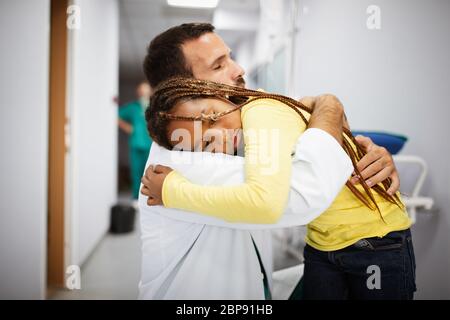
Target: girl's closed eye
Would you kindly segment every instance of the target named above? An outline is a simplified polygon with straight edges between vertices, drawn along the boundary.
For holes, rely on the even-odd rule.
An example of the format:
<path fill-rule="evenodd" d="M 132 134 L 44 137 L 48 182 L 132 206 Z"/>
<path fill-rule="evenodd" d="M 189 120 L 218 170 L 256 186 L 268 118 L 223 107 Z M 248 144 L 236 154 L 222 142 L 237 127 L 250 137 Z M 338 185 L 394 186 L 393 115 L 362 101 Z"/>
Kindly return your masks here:
<path fill-rule="evenodd" d="M 211 124 L 212 127 L 218 119 L 217 117 L 219 113 L 213 110 L 210 114 L 210 118 L 212 123 Z"/>

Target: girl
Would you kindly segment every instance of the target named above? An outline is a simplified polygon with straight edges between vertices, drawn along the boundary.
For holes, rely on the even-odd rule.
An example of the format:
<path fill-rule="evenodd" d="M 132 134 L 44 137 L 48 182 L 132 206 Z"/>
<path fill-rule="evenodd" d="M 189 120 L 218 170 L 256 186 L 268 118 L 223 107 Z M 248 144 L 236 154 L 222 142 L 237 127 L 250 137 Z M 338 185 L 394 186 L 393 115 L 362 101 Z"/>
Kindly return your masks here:
<path fill-rule="evenodd" d="M 244 146 L 245 159 L 246 183 L 236 186 L 203 186 L 192 184 L 180 174 L 166 167 L 158 167 L 152 180 L 150 204 L 192 211 L 234 222 L 261 223 L 274 223 L 280 218 L 288 197 L 291 172 L 291 155 L 298 137 L 305 131 L 312 110 L 301 103 L 287 97 L 194 79 L 174 78 L 158 87 L 146 112 L 149 133 L 156 142 L 167 149 L 172 149 L 235 153 Z M 387 193 L 390 183 L 389 178 L 378 185 L 368 186 L 361 178 L 361 184 L 355 188 L 349 181 L 328 209 L 308 225 L 305 252 L 304 296 L 308 299 L 334 299 L 357 298 L 411 299 L 415 290 L 414 271 L 415 267 L 414 256 L 409 228 L 411 224 L 399 195 Z M 348 128 L 344 128 L 344 136 L 339 140 L 354 164 L 355 174 L 360 175 L 355 163 L 365 155 Z M 369 270 L 376 270 L 380 275 L 371 284 Z M 197 134 L 195 124 L 201 122 L 201 127 L 201 134 Z"/>

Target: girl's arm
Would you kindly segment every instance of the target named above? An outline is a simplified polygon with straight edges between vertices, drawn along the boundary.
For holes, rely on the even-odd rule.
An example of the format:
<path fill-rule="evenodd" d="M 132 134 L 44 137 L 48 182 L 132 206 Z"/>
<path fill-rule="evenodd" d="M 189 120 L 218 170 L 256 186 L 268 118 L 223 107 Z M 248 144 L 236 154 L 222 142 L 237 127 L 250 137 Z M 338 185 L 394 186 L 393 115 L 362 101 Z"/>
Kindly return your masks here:
<path fill-rule="evenodd" d="M 305 130 L 305 126 L 295 111 L 277 101 L 269 99 L 261 99 L 250 103 L 243 108 L 241 117 L 244 131 L 245 151 L 245 183 L 235 186 L 206 186 L 193 184 L 175 171 L 170 172 L 164 180 L 162 191 L 162 200 L 165 207 L 182 209 L 215 217 L 232 222 L 263 223 L 268 224 L 276 222 L 282 214 L 287 203 L 290 186 L 292 160 L 291 155 L 294 146 L 300 134 Z"/>

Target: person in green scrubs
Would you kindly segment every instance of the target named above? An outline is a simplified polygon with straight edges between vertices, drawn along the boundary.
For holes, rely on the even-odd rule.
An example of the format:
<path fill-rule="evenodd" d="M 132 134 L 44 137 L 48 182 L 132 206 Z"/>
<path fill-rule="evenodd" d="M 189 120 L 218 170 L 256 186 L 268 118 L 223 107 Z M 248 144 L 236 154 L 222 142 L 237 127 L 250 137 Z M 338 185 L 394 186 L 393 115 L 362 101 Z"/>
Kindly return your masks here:
<path fill-rule="evenodd" d="M 138 199 L 140 185 L 142 177 L 152 141 L 148 133 L 145 118 L 145 109 L 148 107 L 151 93 L 151 88 L 147 82 L 143 82 L 138 85 L 136 92 L 138 99 L 134 101 L 124 105 L 119 108 L 119 127 L 129 135 L 128 143 L 129 148 L 130 171 L 132 186 L 132 195 L 133 199 Z"/>

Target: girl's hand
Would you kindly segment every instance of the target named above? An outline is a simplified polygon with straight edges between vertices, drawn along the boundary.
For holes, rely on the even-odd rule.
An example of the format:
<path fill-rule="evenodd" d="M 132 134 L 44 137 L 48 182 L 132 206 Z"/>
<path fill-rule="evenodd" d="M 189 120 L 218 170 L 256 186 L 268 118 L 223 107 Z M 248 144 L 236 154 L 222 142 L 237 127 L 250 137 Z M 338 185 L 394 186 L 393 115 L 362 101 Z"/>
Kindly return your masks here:
<path fill-rule="evenodd" d="M 386 148 L 374 144 L 370 138 L 362 136 L 356 136 L 355 138 L 362 147 L 366 151 L 366 155 L 357 163 L 357 167 L 366 183 L 370 187 L 371 187 L 381 182 L 387 178 L 391 178 L 391 184 L 387 192 L 392 195 L 398 191 L 400 187 L 400 179 L 392 156 Z M 355 176 L 350 180 L 354 184 L 359 183 L 359 179 Z"/>
<path fill-rule="evenodd" d="M 162 196 L 162 190 L 164 181 L 167 175 L 173 170 L 169 167 L 158 165 L 154 166 L 150 165 L 146 170 L 144 175 L 141 180 L 143 184 L 141 191 L 142 194 L 148 197 L 147 203 L 149 206 L 158 205 L 163 205 Z"/>

